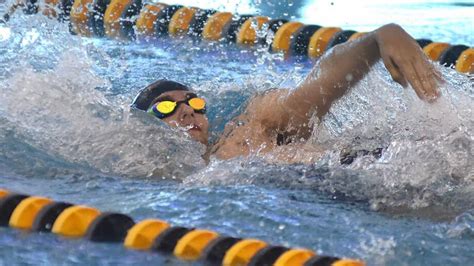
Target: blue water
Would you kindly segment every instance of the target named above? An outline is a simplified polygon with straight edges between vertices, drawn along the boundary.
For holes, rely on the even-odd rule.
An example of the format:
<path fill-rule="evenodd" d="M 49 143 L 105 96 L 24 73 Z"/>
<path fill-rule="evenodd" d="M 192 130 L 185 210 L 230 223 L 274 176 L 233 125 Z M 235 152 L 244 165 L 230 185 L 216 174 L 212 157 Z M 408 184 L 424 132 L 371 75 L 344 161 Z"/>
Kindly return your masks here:
<path fill-rule="evenodd" d="M 128 214 L 137 221 L 147 218 L 159 218 L 177 225 L 210 229 L 233 236 L 259 238 L 270 243 L 313 249 L 320 254 L 364 259 L 369 265 L 470 265 L 474 257 L 474 115 L 474 84 L 471 78 L 451 70 L 440 68 L 447 82 L 442 88 L 443 99 L 433 105 L 421 103 L 410 90 L 404 90 L 392 81 L 380 63 L 345 97 L 335 105 L 310 142 L 327 147 L 329 151 L 320 162 L 310 165 L 288 165 L 268 162 L 258 157 L 242 158 L 226 161 L 213 160 L 207 167 L 200 156 L 203 147 L 152 118 L 129 110 L 128 105 L 139 89 L 158 78 L 179 80 L 192 86 L 208 100 L 214 140 L 227 122 L 238 113 L 251 94 L 275 87 L 292 87 L 304 78 L 314 63 L 282 61 L 282 55 L 268 54 L 267 49 L 241 50 L 234 46 L 212 45 L 190 41 L 165 39 L 152 43 L 120 43 L 109 40 L 87 39 L 70 35 L 66 26 L 39 16 L 26 16 L 17 14 L 6 27 L 0 27 L 0 187 L 11 190 Z M 387 7 L 389 2 L 370 1 L 350 9 L 371 10 L 372 15 L 350 17 L 343 1 L 313 1 L 297 1 L 272 4 L 263 1 L 243 2 L 230 1 L 221 9 L 250 13 L 289 17 L 301 21 L 361 30 L 373 29 L 383 23 L 398 22 L 417 38 L 427 37 L 440 41 L 473 45 L 473 7 L 447 1 L 400 2 Z M 0 264 L 53 265 L 120 265 L 131 264 L 188 265 L 170 256 L 126 250 L 119 244 L 98 244 L 79 239 L 75 241 L 50 234 L 29 233 L 0 227 Z M 348 167 L 337 164 L 340 147 L 367 148 L 381 146 L 388 147 L 385 154 L 379 161 L 366 155 Z M 219 4 L 194 1 L 194 5 L 219 8 Z M 406 20 L 409 13 L 430 14 Z M 334 10 L 341 16 L 328 16 L 324 10 Z M 306 13 L 313 8 L 327 15 Z"/>

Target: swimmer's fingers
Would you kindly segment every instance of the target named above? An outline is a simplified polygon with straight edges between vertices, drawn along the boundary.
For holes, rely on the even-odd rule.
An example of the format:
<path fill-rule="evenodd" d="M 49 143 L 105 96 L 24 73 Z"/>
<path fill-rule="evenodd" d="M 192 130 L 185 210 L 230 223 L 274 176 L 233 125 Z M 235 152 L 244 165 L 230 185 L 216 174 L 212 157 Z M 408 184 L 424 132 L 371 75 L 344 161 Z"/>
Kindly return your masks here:
<path fill-rule="evenodd" d="M 429 80 L 431 85 L 431 88 L 433 88 L 433 94 L 434 98 L 431 100 L 435 100 L 440 97 L 441 93 L 440 89 L 440 85 L 445 83 L 444 79 L 442 78 L 442 74 L 437 70 L 427 57 L 424 57 L 426 64 L 425 63 L 426 71 L 426 76 Z"/>
<path fill-rule="evenodd" d="M 411 86 L 414 90 L 419 98 L 424 99 L 425 99 L 424 94 L 424 89 L 420 79 L 417 74 L 414 66 L 411 61 L 412 60 L 407 60 L 400 64 L 402 65 L 401 66 L 400 71 Z"/>
<path fill-rule="evenodd" d="M 436 100 L 439 96 L 438 84 L 436 77 L 436 73 L 432 65 L 428 61 L 428 60 L 421 56 L 411 59 L 411 64 L 413 71 L 410 77 L 410 82 L 414 88 L 419 98 L 432 102 Z"/>
<path fill-rule="evenodd" d="M 390 56 L 382 54 L 382 59 L 386 68 L 389 72 L 392 77 L 392 79 L 404 87 L 407 87 L 407 82 L 404 76 L 401 72 L 399 66 L 394 62 Z"/>

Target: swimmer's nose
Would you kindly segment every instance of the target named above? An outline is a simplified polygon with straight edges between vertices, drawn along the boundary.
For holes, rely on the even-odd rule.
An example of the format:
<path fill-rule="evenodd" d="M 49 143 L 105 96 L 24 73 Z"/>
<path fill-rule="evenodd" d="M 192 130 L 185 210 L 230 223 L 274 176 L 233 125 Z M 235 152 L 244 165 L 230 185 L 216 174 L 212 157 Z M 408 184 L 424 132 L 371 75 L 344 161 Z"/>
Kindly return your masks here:
<path fill-rule="evenodd" d="M 194 109 L 189 106 L 190 105 L 185 104 L 181 104 L 180 107 L 180 119 L 183 121 L 187 119 L 194 118 Z"/>

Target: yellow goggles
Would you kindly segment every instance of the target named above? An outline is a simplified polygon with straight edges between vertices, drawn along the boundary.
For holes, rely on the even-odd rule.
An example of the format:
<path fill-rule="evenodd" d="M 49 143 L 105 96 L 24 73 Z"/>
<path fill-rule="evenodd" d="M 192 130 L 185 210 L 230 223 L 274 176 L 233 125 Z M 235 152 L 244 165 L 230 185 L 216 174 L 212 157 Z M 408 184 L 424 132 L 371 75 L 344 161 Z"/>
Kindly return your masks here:
<path fill-rule="evenodd" d="M 160 101 L 156 103 L 150 108 L 149 107 L 148 113 L 153 115 L 161 119 L 165 118 L 172 115 L 179 105 L 183 103 L 191 107 L 195 112 L 199 113 L 204 114 L 206 110 L 206 103 L 204 99 L 196 97 L 182 101 L 177 102 L 168 100 Z"/>

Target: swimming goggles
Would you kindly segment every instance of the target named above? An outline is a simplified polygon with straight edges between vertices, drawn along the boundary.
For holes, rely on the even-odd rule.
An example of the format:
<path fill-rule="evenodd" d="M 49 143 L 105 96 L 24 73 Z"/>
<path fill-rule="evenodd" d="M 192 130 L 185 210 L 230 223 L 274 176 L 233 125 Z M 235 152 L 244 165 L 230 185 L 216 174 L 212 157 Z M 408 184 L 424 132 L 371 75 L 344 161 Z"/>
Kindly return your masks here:
<path fill-rule="evenodd" d="M 171 116 L 176 110 L 180 104 L 186 104 L 189 106 L 197 113 L 205 114 L 206 110 L 206 103 L 204 99 L 196 97 L 192 97 L 192 98 L 177 102 L 169 100 L 165 100 L 156 102 L 152 107 L 148 109 L 147 113 L 155 116 L 161 119 Z"/>

